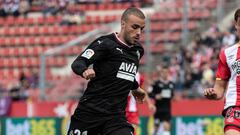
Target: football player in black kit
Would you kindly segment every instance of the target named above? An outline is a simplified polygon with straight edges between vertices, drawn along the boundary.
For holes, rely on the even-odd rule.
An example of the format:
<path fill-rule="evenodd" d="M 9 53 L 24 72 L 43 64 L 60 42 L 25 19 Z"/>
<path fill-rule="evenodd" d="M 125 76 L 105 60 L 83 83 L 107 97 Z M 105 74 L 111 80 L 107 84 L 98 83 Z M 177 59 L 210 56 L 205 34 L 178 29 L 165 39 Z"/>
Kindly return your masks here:
<path fill-rule="evenodd" d="M 173 97 L 174 84 L 173 82 L 169 80 L 169 71 L 167 66 L 163 66 L 160 71 L 160 79 L 155 81 L 151 88 L 151 92 L 149 95 L 151 98 L 155 100 L 156 111 L 154 115 L 155 131 L 154 135 L 158 135 L 157 134 L 159 131 L 159 127 L 161 126 L 160 132 L 162 132 L 162 135 L 170 135 L 170 129 L 171 111 L 171 101 Z"/>
<path fill-rule="evenodd" d="M 131 91 L 137 101 L 142 102 L 146 96 L 146 92 L 140 88 L 135 78 L 138 68 L 140 59 L 143 55 L 144 51 L 143 48 L 139 42 L 140 37 L 143 31 L 145 24 L 145 16 L 140 9 L 132 7 L 125 10 L 121 18 L 121 29 L 120 33 L 114 33 L 102 36 L 98 38 L 89 45 L 75 60 L 72 64 L 72 68 L 73 72 L 81 76 L 89 81 L 84 94 L 81 98 L 75 111 L 71 118 L 70 126 L 68 131 L 68 135 L 132 135 L 134 131 L 130 123 L 127 122 L 125 112 L 126 105 L 129 92 Z M 92 64 L 92 68 L 88 67 Z"/>

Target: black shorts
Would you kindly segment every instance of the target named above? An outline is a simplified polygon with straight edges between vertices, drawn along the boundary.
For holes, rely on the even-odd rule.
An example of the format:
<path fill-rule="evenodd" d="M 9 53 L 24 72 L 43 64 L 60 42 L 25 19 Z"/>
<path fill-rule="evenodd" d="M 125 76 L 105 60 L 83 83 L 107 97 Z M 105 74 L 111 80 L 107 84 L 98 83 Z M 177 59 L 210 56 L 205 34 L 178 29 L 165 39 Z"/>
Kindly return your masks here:
<path fill-rule="evenodd" d="M 154 118 L 155 120 L 160 122 L 165 121 L 170 121 L 171 119 L 171 112 L 166 112 L 168 111 L 164 112 L 157 112 L 154 114 Z M 155 121 L 155 123 L 156 123 L 156 122 Z"/>
<path fill-rule="evenodd" d="M 101 119 L 92 117 L 91 120 L 83 120 L 76 118 L 73 116 L 72 115 L 68 133 L 67 135 L 133 135 L 134 130 L 132 126 L 132 125 L 127 122 L 125 117 L 116 117 L 105 119 L 99 120 Z"/>

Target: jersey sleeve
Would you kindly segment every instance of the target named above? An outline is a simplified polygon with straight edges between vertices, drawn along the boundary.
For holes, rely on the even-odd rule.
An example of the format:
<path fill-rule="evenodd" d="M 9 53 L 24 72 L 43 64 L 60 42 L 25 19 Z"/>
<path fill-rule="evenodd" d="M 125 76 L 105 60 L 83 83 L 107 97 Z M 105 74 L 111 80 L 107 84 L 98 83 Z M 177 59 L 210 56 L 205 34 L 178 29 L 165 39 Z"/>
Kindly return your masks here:
<path fill-rule="evenodd" d="M 104 39 L 99 38 L 91 43 L 79 56 L 75 59 L 71 66 L 74 73 L 75 73 L 82 76 L 82 74 L 89 66 L 90 65 L 95 63 L 93 62 L 100 60 L 105 59 L 103 58 L 107 56 L 106 55 L 108 50 L 107 46 L 104 42 Z"/>
<path fill-rule="evenodd" d="M 224 49 L 222 49 L 219 55 L 219 59 L 218 66 L 216 74 L 216 80 L 228 80 L 230 78 L 231 74 L 231 73 L 226 60 L 226 57 Z"/>
<path fill-rule="evenodd" d="M 161 93 L 161 89 L 159 89 L 158 83 L 160 82 L 156 81 L 151 87 L 152 90 L 150 94 L 149 92 L 149 97 L 150 97 L 154 99 L 157 94 Z"/>

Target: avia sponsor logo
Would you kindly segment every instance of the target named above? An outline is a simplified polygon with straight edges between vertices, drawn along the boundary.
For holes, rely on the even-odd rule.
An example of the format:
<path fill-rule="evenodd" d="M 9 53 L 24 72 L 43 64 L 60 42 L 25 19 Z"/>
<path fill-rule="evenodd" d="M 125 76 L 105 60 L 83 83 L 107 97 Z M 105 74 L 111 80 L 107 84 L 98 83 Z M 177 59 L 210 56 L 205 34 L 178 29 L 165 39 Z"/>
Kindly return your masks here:
<path fill-rule="evenodd" d="M 133 63 L 129 64 L 131 63 L 122 62 L 119 68 L 119 70 L 117 74 L 117 77 L 123 79 L 128 80 L 133 82 L 136 74 L 137 72 L 137 66 Z"/>
<path fill-rule="evenodd" d="M 234 62 L 231 66 L 232 70 L 235 71 L 239 76 L 240 72 L 240 60 L 238 60 Z"/>

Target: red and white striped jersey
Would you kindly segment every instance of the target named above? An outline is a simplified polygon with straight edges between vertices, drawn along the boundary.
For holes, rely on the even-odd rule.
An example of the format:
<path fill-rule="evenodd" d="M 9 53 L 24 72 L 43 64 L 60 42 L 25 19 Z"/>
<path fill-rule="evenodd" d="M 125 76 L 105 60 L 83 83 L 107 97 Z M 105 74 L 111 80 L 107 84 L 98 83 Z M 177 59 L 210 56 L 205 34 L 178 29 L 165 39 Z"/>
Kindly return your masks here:
<path fill-rule="evenodd" d="M 131 93 L 131 91 L 128 96 L 128 100 L 126 108 L 127 113 L 128 112 L 137 112 L 137 106 L 136 101 L 134 97 Z M 135 77 L 136 80 L 139 84 L 140 86 L 140 75 L 138 71 Z"/>
<path fill-rule="evenodd" d="M 226 90 L 225 101 L 224 109 L 225 109 L 231 106 L 240 106 L 240 45 L 239 43 L 224 49 L 222 49 L 219 55 L 219 60 L 218 67 L 216 75 L 216 79 L 219 80 L 224 80 L 228 81 L 228 85 Z"/>

